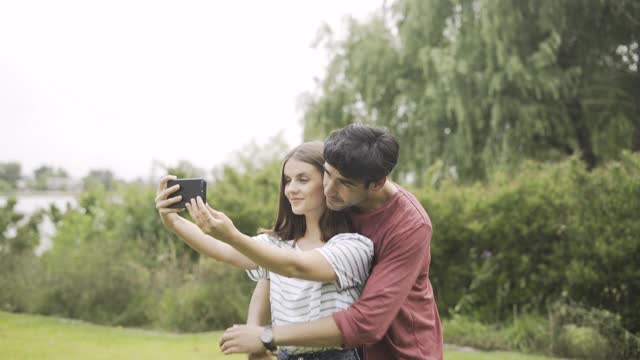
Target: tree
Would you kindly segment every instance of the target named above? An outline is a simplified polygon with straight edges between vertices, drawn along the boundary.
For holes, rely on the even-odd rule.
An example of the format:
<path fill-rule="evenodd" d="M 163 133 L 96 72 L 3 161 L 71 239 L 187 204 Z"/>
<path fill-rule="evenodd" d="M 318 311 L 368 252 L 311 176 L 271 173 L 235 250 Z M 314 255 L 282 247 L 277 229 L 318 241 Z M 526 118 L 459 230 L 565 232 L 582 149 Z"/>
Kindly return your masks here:
<path fill-rule="evenodd" d="M 17 181 L 21 179 L 21 165 L 16 162 L 10 162 L 6 163 L 0 163 L 0 182 L 4 182 L 8 185 L 10 189 L 16 189 L 17 185 Z"/>
<path fill-rule="evenodd" d="M 204 177 L 206 172 L 202 169 L 197 167 L 190 162 L 185 160 L 180 160 L 176 166 L 168 168 L 167 170 L 169 174 L 175 175 L 179 178 L 200 178 Z"/>
<path fill-rule="evenodd" d="M 439 159 L 465 179 L 482 179 L 494 168 L 517 163 L 523 159 L 556 160 L 578 151 L 591 169 L 601 160 L 619 157 L 621 150 L 639 146 L 640 122 L 637 101 L 640 97 L 637 52 L 640 11 L 639 2 L 606 0 L 549 2 L 504 0 L 400 0 L 382 9 L 365 23 L 351 21 L 347 38 L 336 42 L 326 32 L 325 39 L 332 58 L 320 91 L 308 102 L 305 117 L 305 137 L 322 136 L 334 128 L 358 121 L 387 126 L 395 132 L 402 145 L 398 175 L 409 174 L 421 181 L 427 168 Z M 629 54 L 618 54 L 619 46 L 625 46 Z"/>
<path fill-rule="evenodd" d="M 94 169 L 89 172 L 87 176 L 83 180 L 83 185 L 85 189 L 91 188 L 98 183 L 102 184 L 105 190 L 110 190 L 114 188 L 115 182 L 115 177 L 112 171 L 107 169 Z"/>
<path fill-rule="evenodd" d="M 52 185 L 51 181 L 54 179 L 67 179 L 69 176 L 65 169 L 59 168 L 55 169 L 54 167 L 43 165 L 34 170 L 34 188 L 37 190 L 49 190 Z M 64 183 L 63 185 L 54 187 L 60 187 L 64 188 Z"/>
<path fill-rule="evenodd" d="M 15 198 L 9 198 L 5 204 L 0 209 L 0 257 L 4 255 L 18 255 L 26 253 L 30 251 L 32 254 L 40 239 L 38 227 L 43 218 L 43 212 L 39 211 L 33 214 L 24 222 L 25 215 L 16 211 L 15 206 L 17 202 Z"/>

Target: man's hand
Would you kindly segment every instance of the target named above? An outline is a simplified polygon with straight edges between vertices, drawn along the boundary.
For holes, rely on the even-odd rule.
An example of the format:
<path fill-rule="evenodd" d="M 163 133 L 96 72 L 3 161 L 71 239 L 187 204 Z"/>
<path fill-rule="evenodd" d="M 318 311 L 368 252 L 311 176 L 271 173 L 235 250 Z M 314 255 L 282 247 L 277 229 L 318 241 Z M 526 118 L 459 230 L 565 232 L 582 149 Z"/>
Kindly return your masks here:
<path fill-rule="evenodd" d="M 199 195 L 197 199 L 193 199 L 188 203 L 186 203 L 186 208 L 196 224 L 203 232 L 221 241 L 228 243 L 232 242 L 233 238 L 238 232 L 232 222 L 224 213 L 216 211 L 207 204 L 206 205 Z"/>
<path fill-rule="evenodd" d="M 225 354 L 242 353 L 264 353 L 265 349 L 260 338 L 260 336 L 264 328 L 259 326 L 251 325 L 235 325 L 232 327 L 227 329 L 220 340 L 221 351 Z"/>

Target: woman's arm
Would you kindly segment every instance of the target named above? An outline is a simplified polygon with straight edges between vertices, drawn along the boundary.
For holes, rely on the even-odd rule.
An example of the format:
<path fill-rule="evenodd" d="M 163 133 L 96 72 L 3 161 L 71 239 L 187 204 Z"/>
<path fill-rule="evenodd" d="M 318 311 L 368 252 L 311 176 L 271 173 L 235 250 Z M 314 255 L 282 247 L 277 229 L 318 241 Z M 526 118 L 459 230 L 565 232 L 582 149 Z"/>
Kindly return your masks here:
<path fill-rule="evenodd" d="M 199 197 L 186 204 L 188 210 L 198 227 L 205 233 L 215 237 L 227 243 L 261 267 L 284 276 L 314 281 L 328 282 L 337 280 L 337 275 L 329 263 L 319 251 L 307 251 L 301 252 L 275 247 L 259 241 L 255 241 L 235 228 L 232 222 L 226 215 L 211 208 Z"/>
<path fill-rule="evenodd" d="M 176 213 L 185 209 L 174 209 L 167 207 L 180 201 L 181 197 L 168 198 L 169 195 L 178 190 L 179 185 L 175 185 L 171 188 L 167 188 L 167 182 L 177 177 L 169 175 L 161 179 L 155 200 L 158 211 L 162 222 L 166 228 L 178 236 L 192 248 L 200 253 L 219 261 L 224 262 L 243 269 L 254 269 L 258 266 L 252 261 L 229 245 L 206 234 L 195 224 L 181 217 Z"/>
<path fill-rule="evenodd" d="M 247 325 L 261 326 L 271 323 L 270 298 L 269 296 L 270 286 L 270 279 L 260 279 L 257 283 L 250 301 L 247 319 Z M 272 357 L 265 351 L 260 353 L 248 354 L 248 360 L 272 360 Z"/>
<path fill-rule="evenodd" d="M 256 263 L 229 245 L 202 232 L 198 226 L 176 214 L 176 218 L 169 229 L 171 231 L 179 237 L 192 248 L 198 252 L 214 259 L 218 261 L 226 263 L 242 269 L 253 269 L 257 268 Z"/>
<path fill-rule="evenodd" d="M 260 279 L 257 283 L 250 301 L 247 318 L 247 325 L 266 325 L 271 323 L 270 298 L 269 299 L 270 283 L 270 279 Z"/>

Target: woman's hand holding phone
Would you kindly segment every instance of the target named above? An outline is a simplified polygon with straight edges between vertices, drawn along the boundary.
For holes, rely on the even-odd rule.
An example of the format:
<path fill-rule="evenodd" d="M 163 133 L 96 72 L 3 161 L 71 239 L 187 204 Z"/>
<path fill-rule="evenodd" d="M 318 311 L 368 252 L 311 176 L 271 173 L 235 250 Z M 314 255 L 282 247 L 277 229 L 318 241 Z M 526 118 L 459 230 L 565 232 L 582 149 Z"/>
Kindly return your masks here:
<path fill-rule="evenodd" d="M 167 175 L 161 179 L 157 189 L 155 200 L 156 208 L 158 211 L 162 222 L 167 228 L 171 229 L 175 220 L 179 216 L 177 213 L 186 209 L 180 208 L 177 209 L 168 207 L 181 201 L 182 197 L 180 196 L 168 198 L 170 195 L 179 189 L 179 185 L 175 185 L 171 187 L 167 188 L 167 183 L 171 180 L 177 179 L 177 177 L 173 175 Z"/>

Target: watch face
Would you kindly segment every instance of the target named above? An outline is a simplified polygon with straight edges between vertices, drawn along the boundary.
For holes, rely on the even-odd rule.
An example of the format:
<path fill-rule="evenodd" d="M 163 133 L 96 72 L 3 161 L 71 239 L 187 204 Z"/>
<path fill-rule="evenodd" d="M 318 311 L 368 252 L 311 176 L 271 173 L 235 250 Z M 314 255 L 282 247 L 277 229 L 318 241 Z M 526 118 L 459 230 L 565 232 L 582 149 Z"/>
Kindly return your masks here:
<path fill-rule="evenodd" d="M 265 327 L 260 336 L 260 339 L 266 349 L 271 351 L 275 351 L 277 348 L 273 341 L 273 337 L 272 328 L 270 327 Z"/>
<path fill-rule="evenodd" d="M 265 343 L 269 343 L 272 342 L 273 338 L 272 333 L 272 329 L 270 328 L 265 328 L 261 334 L 260 339 L 261 337 L 261 341 Z"/>

